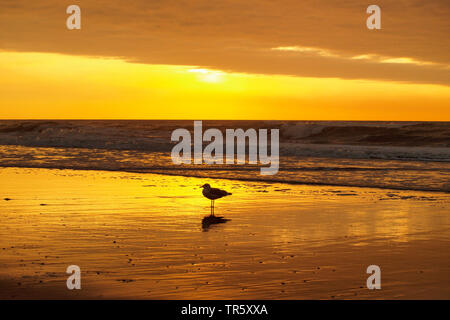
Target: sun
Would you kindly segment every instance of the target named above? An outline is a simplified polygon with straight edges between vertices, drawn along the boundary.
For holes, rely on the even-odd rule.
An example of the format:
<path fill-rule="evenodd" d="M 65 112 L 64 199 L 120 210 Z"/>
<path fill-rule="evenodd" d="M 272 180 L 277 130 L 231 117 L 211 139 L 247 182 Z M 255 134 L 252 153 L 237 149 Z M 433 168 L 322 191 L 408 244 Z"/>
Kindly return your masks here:
<path fill-rule="evenodd" d="M 197 79 L 200 81 L 210 83 L 218 83 L 223 81 L 224 73 L 219 71 L 200 68 L 196 69 L 189 69 L 188 72 L 194 73 L 198 74 Z"/>

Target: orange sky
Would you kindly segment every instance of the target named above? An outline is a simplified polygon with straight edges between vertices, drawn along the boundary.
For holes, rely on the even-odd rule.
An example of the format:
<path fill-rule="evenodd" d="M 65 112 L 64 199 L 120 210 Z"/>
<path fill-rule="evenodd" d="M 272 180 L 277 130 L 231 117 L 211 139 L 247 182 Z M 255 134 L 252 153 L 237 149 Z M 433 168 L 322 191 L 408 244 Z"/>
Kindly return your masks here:
<path fill-rule="evenodd" d="M 4 0 L 0 4 L 0 118 L 57 119 L 73 118 L 128 119 L 211 119 L 428 120 L 450 121 L 449 2 L 445 1 L 377 1 L 382 10 L 382 30 L 370 31 L 365 26 L 367 4 L 357 0 L 337 1 L 251 0 L 243 2 L 235 0 L 119 1 L 71 1 L 44 0 L 38 2 Z M 65 28 L 66 6 L 77 3 L 82 9 L 82 29 L 70 31 Z"/>

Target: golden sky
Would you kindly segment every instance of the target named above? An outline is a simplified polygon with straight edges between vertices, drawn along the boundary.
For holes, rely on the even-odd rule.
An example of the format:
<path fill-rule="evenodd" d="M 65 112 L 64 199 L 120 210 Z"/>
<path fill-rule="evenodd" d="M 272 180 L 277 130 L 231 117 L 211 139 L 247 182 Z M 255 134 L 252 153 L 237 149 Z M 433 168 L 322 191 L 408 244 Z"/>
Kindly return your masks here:
<path fill-rule="evenodd" d="M 226 0 L 76 1 L 44 0 L 40 1 L 0 0 L 0 118 L 63 119 L 71 118 L 126 119 L 203 119 L 426 120 L 450 121 L 450 39 L 450 3 L 446 0 L 421 1 L 417 0 L 376 1 L 382 11 L 381 30 L 368 30 L 365 23 L 367 3 L 357 0 L 300 1 L 296 0 Z M 66 7 L 78 3 L 82 13 L 82 29 L 69 31 L 66 27 Z"/>

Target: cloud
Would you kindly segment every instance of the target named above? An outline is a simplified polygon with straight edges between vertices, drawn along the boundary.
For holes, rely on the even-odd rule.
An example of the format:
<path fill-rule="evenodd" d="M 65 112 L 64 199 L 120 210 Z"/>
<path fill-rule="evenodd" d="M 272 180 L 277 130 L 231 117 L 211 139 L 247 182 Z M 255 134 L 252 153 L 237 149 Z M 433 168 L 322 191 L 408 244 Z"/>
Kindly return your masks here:
<path fill-rule="evenodd" d="M 382 56 L 375 54 L 363 54 L 355 56 L 341 54 L 327 50 L 328 49 L 294 46 L 288 46 L 286 47 L 281 47 L 271 48 L 271 50 L 279 51 L 294 52 L 305 54 L 310 54 L 323 57 L 330 57 L 335 58 L 357 60 L 368 61 L 377 63 L 400 64 L 410 64 L 420 66 L 434 66 L 446 69 L 450 68 L 450 65 L 441 63 L 437 63 L 429 61 L 423 61 L 417 60 L 413 58 L 407 57 L 388 57 Z"/>
<path fill-rule="evenodd" d="M 352 57 L 351 59 L 358 60 L 365 60 L 372 61 L 380 63 L 397 64 L 408 64 L 420 66 L 435 66 L 438 68 L 449 69 L 450 65 L 442 63 L 437 63 L 429 61 L 423 61 L 417 60 L 413 58 L 407 57 L 385 57 L 373 54 L 363 54 L 365 55 L 360 55 Z"/>
<path fill-rule="evenodd" d="M 326 57 L 341 57 L 337 54 L 333 53 L 330 51 L 326 49 L 320 48 L 304 47 L 296 46 L 288 46 L 286 47 L 281 47 L 271 48 L 271 50 L 282 51 L 306 53 L 311 53 L 319 56 Z"/>
<path fill-rule="evenodd" d="M 77 1 L 43 0 L 39 1 L 13 0 L 1 0 L 0 5 L 0 50 L 50 52 L 78 55 L 117 57 L 137 63 L 187 65 L 199 68 L 249 73 L 354 79 L 373 79 L 450 85 L 449 55 L 450 49 L 449 30 L 450 3 L 445 0 L 420 1 L 416 0 L 391 1 L 385 0 L 376 1 L 382 12 L 382 30 L 368 30 L 365 24 L 367 3 L 356 0 L 301 1 L 295 0 L 214 0 L 132 0 L 128 1 L 106 0 Z M 82 30 L 68 31 L 65 26 L 67 15 L 65 9 L 70 4 L 79 4 L 82 12 Z"/>

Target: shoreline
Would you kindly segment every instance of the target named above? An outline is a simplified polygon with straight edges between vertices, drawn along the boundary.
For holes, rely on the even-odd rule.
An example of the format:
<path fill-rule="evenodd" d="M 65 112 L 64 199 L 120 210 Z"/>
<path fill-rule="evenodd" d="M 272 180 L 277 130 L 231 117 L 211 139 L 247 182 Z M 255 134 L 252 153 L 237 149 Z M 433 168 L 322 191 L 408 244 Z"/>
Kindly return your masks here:
<path fill-rule="evenodd" d="M 429 189 L 413 189 L 397 187 L 366 186 L 360 185 L 353 185 L 337 184 L 314 182 L 308 182 L 277 180 L 273 179 L 269 180 L 245 178 L 221 177 L 211 177 L 210 179 L 235 181 L 274 184 L 283 184 L 295 186 L 295 185 L 302 186 L 319 186 L 340 187 L 368 189 L 375 189 L 397 191 L 426 192 L 450 194 L 450 190 L 448 191 L 431 188 Z M 55 167 L 25 166 L 5 166 L 0 164 L 0 168 L 36 169 L 59 170 L 87 171 L 110 172 L 117 172 L 141 174 L 150 174 L 180 177 L 204 179 L 202 178 L 206 178 L 200 175 L 193 175 L 178 173 L 171 173 L 159 171 L 149 171 L 130 169 L 131 170 L 117 169 L 80 168 Z M 214 171 L 214 169 L 208 169 L 202 168 L 201 171 Z M 171 170 L 175 171 L 181 169 L 175 168 L 168 168 Z"/>

